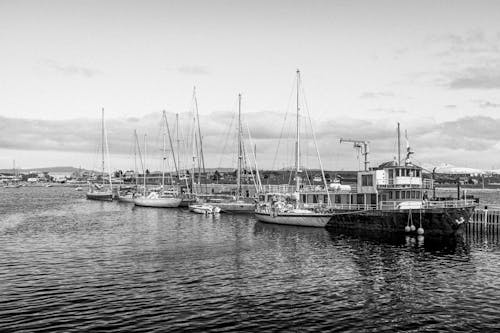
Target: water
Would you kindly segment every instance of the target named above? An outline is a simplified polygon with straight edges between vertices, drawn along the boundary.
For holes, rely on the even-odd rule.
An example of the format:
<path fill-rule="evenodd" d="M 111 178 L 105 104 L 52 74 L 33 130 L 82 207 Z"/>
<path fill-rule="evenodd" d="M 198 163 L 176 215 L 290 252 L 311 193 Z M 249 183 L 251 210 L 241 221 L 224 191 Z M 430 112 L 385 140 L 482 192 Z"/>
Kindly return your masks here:
<path fill-rule="evenodd" d="M 0 331 L 43 331 L 47 332 L 96 331 L 142 331 L 146 332 L 185 331 L 315 331 L 489 331 L 500 328 L 500 244 L 487 238 L 463 236 L 438 241 L 401 236 L 379 237 L 361 234 L 335 234 L 322 229 L 284 227 L 258 223 L 250 216 L 223 215 L 216 217 L 196 215 L 180 209 L 134 208 L 127 203 L 86 201 L 83 193 L 69 188 L 0 189 Z"/>

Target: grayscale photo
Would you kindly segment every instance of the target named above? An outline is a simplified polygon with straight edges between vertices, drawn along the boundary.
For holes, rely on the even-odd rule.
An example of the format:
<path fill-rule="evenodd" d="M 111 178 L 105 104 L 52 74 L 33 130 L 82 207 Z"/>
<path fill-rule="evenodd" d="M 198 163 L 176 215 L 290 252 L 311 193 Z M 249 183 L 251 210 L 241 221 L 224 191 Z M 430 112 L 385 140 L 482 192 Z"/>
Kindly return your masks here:
<path fill-rule="evenodd" d="M 296 0 L 0 0 L 0 332 L 492 332 L 500 329 L 500 2 L 491 0 Z"/>

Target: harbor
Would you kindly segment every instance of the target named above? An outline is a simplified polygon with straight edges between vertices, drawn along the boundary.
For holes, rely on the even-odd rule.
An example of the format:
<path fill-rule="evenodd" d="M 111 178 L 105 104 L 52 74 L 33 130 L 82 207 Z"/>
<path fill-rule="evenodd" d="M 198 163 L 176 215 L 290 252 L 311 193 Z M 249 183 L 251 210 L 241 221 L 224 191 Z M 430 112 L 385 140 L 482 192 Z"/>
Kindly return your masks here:
<path fill-rule="evenodd" d="M 244 1 L 212 0 L 70 0 L 0 0 L 0 138 L 0 333 L 161 332 L 203 333 L 290 332 L 500 332 L 500 16 L 500 2 L 461 0 L 451 2 L 386 0 Z"/>
<path fill-rule="evenodd" d="M 232 214 L 206 215 L 192 214 L 185 208 L 166 209 L 140 208 L 118 202 L 87 201 L 84 194 L 67 187 L 25 187 L 18 189 L 0 189 L 0 199 L 5 208 L 0 213 L 0 227 L 2 282 L 1 326 L 3 331 L 57 329 L 63 331 L 90 331 L 114 328 L 120 330 L 140 322 L 145 331 L 161 330 L 166 326 L 173 330 L 221 330 L 248 331 L 257 326 L 265 330 L 287 327 L 313 327 L 317 330 L 375 330 L 389 324 L 399 330 L 411 330 L 417 320 L 419 330 L 438 330 L 448 328 L 489 331 L 497 326 L 494 308 L 498 307 L 496 270 L 500 269 L 499 252 L 500 239 L 484 233 L 468 232 L 446 239 L 396 234 L 361 232 L 331 232 L 327 229 L 284 226 L 257 222 L 253 216 Z M 491 200 L 499 200 L 500 193 L 482 193 Z M 38 313 L 45 313 L 43 322 L 32 322 Z M 432 320 L 424 309 L 432 309 Z"/>

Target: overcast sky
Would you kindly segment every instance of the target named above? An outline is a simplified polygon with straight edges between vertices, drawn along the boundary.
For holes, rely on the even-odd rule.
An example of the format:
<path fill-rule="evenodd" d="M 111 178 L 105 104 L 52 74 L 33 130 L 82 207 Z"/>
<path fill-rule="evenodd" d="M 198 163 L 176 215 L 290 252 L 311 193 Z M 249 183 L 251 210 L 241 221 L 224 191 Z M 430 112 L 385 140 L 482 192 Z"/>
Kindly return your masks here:
<path fill-rule="evenodd" d="M 340 136 L 370 140 L 373 163 L 391 160 L 395 153 L 395 128 L 398 121 L 408 132 L 417 162 L 435 164 L 444 163 L 489 169 L 500 167 L 500 1 L 132 1 L 0 1 L 0 168 L 11 168 L 13 159 L 22 167 L 69 165 L 92 168 L 99 164 L 94 150 L 98 145 L 100 108 L 105 107 L 110 141 L 111 163 L 114 168 L 131 167 L 132 132 L 135 127 L 141 134 L 148 132 L 152 152 L 157 152 L 161 110 L 167 110 L 171 123 L 179 112 L 184 123 L 189 120 L 192 90 L 196 85 L 208 165 L 231 164 L 231 158 L 221 158 L 224 136 L 236 111 L 236 95 L 243 93 L 243 110 L 256 144 L 260 167 L 281 167 L 290 163 L 284 157 L 273 163 L 285 113 L 294 111 L 290 101 L 296 68 L 301 70 L 304 90 L 325 167 L 329 169 L 357 169 L 358 163 L 352 146 L 338 143 Z M 304 160 L 315 166 L 312 146 L 306 149 Z M 279 153 L 286 154 L 290 148 L 282 148 Z"/>

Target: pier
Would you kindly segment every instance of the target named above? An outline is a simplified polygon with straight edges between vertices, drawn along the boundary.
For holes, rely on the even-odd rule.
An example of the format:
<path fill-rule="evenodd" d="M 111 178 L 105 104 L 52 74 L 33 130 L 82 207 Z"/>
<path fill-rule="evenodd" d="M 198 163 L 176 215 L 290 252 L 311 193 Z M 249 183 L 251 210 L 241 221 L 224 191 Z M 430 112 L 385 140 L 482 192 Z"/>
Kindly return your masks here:
<path fill-rule="evenodd" d="M 470 219 L 466 225 L 466 231 L 470 233 L 477 234 L 487 234 L 496 235 L 500 238 L 500 207 L 487 207 L 483 208 L 479 208 L 475 209 Z"/>

